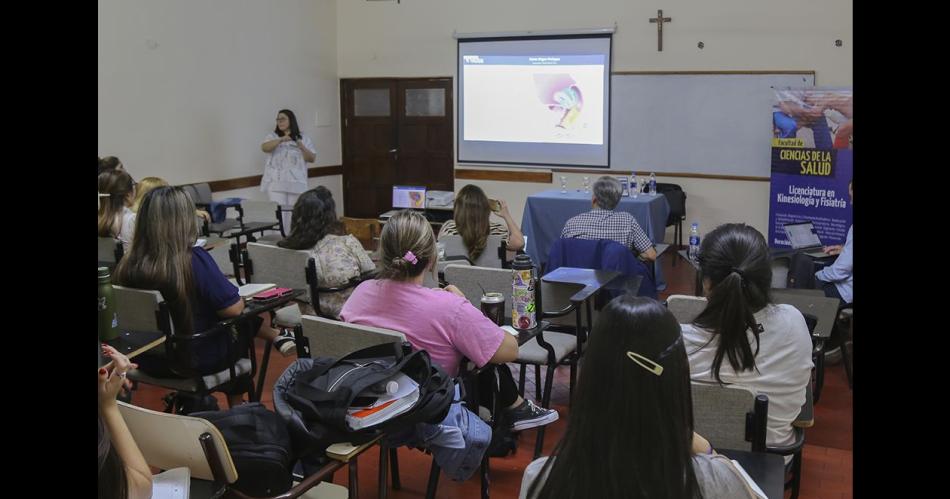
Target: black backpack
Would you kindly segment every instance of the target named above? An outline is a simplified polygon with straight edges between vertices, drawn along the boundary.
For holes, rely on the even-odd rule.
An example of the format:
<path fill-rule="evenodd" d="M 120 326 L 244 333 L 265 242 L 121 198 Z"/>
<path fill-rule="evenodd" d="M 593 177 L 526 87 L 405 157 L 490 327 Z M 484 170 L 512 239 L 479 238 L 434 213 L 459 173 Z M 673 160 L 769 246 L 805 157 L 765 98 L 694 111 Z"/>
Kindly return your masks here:
<path fill-rule="evenodd" d="M 226 411 L 197 412 L 190 415 L 208 420 L 217 427 L 224 437 L 238 473 L 238 480 L 231 487 L 248 495 L 259 497 L 273 496 L 289 491 L 292 486 L 292 466 L 295 459 L 292 452 L 290 437 L 284 420 L 261 404 L 256 402 L 240 405 Z"/>
<path fill-rule="evenodd" d="M 420 422 L 439 423 L 446 417 L 455 392 L 453 381 L 439 366 L 431 363 L 428 352 L 423 350 L 413 351 L 408 343 L 397 344 L 382 344 L 357 351 L 340 359 L 321 357 L 313 359 L 299 359 L 289 367 L 275 384 L 274 393 L 275 409 L 287 422 L 295 448 L 302 455 L 321 453 L 331 444 L 341 441 L 348 441 L 356 445 L 371 440 L 381 431 L 391 431 L 406 428 Z M 353 430 L 346 423 L 347 410 L 364 390 L 391 378 L 401 372 L 419 384 L 419 398 L 411 409 L 393 418 L 368 428 Z"/>

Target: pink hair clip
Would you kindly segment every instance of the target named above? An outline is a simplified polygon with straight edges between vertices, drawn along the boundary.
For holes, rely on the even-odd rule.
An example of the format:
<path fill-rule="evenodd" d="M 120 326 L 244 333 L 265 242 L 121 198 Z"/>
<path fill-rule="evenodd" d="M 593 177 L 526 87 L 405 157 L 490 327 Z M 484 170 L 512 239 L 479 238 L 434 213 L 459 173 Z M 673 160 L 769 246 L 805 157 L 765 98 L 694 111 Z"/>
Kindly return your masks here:
<path fill-rule="evenodd" d="M 407 261 L 408 261 L 414 265 L 415 265 L 419 262 L 415 254 L 410 251 L 407 251 L 404 256 L 403 258 Z"/>

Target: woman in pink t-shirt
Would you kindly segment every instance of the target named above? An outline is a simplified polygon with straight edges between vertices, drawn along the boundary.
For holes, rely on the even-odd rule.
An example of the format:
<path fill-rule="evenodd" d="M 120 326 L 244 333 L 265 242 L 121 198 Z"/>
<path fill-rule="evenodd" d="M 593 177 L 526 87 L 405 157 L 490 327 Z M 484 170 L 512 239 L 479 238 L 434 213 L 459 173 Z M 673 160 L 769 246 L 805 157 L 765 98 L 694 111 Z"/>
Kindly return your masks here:
<path fill-rule="evenodd" d="M 421 214 L 404 209 L 391 217 L 384 227 L 380 239 L 380 261 L 382 268 L 379 279 L 361 283 L 343 306 L 340 315 L 343 321 L 401 331 L 415 349 L 425 349 L 434 361 L 452 376 L 457 375 L 463 356 L 480 367 L 489 364 L 502 364 L 515 360 L 518 354 L 517 341 L 476 309 L 455 286 L 450 285 L 443 289 L 433 289 L 422 286 L 425 272 L 432 272 L 437 258 L 435 237 L 428 222 Z M 558 419 L 557 411 L 540 408 L 520 396 L 510 370 L 504 366 L 497 369 L 499 382 L 498 406 L 507 408 L 513 431 L 518 431 L 547 424 Z M 495 380 L 493 370 L 485 371 L 478 382 L 483 386 Z"/>

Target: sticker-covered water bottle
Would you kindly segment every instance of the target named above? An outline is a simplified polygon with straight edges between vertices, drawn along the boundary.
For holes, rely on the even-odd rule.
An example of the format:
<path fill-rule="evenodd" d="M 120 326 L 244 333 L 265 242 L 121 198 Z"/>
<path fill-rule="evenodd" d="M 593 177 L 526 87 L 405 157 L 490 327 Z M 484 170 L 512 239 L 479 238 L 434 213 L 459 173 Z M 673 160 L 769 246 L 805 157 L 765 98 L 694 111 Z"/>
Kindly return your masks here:
<path fill-rule="evenodd" d="M 526 254 L 521 254 L 516 256 L 511 265 L 513 278 L 512 291 L 512 326 L 516 329 L 529 330 L 537 327 L 535 294 L 536 278 L 535 269 L 530 256 Z"/>

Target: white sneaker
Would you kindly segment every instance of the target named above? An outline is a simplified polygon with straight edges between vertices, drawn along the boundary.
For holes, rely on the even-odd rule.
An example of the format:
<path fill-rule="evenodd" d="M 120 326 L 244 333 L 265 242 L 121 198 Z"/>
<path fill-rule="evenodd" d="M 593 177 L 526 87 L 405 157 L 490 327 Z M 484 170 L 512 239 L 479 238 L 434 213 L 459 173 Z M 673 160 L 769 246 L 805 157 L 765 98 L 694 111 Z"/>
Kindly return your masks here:
<path fill-rule="evenodd" d="M 274 345 L 283 356 L 289 356 L 296 352 L 296 348 L 295 337 L 293 331 L 288 329 L 281 329 L 279 336 L 274 341 Z"/>

